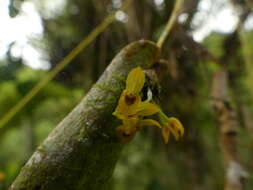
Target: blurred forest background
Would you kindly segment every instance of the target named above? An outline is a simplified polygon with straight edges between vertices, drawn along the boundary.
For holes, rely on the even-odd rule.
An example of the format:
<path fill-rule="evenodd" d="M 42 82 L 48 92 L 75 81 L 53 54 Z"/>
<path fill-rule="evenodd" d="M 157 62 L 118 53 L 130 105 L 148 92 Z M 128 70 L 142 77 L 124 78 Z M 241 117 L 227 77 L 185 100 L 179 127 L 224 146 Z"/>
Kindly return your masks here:
<path fill-rule="evenodd" d="M 185 127 L 186 132 L 182 140 L 176 142 L 172 138 L 168 145 L 164 145 L 158 132 L 151 127 L 142 132 L 130 143 L 126 146 L 114 172 L 111 188 L 117 190 L 165 190 L 169 189 L 178 190 L 223 190 L 226 182 L 227 155 L 226 148 L 223 141 L 219 108 L 213 108 L 213 101 L 223 102 L 234 114 L 232 120 L 236 120 L 235 130 L 229 133 L 229 138 L 233 138 L 231 146 L 236 154 L 234 159 L 240 163 L 230 170 L 229 175 L 237 175 L 239 170 L 241 181 L 244 185 L 241 189 L 253 189 L 253 183 L 253 111 L 252 107 L 253 93 L 253 0 L 185 0 L 176 24 L 164 46 L 162 53 L 164 59 L 168 60 L 167 71 L 162 80 L 163 88 L 160 95 L 161 104 L 167 115 L 179 118 Z M 124 46 L 133 41 L 141 39 L 157 40 L 171 14 L 175 0 L 135 0 L 125 12 L 121 11 L 117 12 L 115 21 L 100 35 L 73 61 L 64 69 L 6 125 L 0 128 L 0 190 L 7 189 L 18 174 L 21 168 L 37 147 L 49 133 L 71 110 L 81 99 L 105 69 L 112 59 Z M 4 116 L 30 89 L 52 69 L 93 29 L 111 12 L 123 5 L 121 0 L 13 0 L 0 0 L 0 119 Z M 228 88 L 228 97 L 220 100 L 214 100 L 212 89 L 214 79 L 219 84 L 219 78 L 220 68 L 228 74 L 228 83 L 219 88 Z"/>

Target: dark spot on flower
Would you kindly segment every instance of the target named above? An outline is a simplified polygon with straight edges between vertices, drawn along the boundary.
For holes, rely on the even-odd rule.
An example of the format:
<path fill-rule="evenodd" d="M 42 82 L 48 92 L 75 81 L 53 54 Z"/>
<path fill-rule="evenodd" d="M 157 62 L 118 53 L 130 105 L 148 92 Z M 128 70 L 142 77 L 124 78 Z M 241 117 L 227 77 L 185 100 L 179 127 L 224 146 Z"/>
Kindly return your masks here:
<path fill-rule="evenodd" d="M 126 94 L 125 97 L 125 101 L 127 105 L 131 105 L 135 103 L 136 99 L 136 96 L 132 94 Z"/>
<path fill-rule="evenodd" d="M 130 137 L 131 135 L 131 134 L 127 132 L 123 132 L 123 136 L 126 137 Z"/>
<path fill-rule="evenodd" d="M 233 130 L 226 132 L 226 135 L 232 137 L 233 137 L 237 136 L 237 132 Z"/>

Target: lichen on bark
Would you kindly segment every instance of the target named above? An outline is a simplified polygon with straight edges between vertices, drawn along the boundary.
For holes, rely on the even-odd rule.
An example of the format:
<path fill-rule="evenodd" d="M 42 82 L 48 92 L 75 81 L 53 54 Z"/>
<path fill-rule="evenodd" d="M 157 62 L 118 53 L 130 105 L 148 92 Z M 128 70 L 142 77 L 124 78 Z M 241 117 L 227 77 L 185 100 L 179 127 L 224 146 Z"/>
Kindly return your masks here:
<path fill-rule="evenodd" d="M 96 84 L 92 87 L 88 93 L 66 118 L 64 118 L 39 147 L 23 168 L 18 176 L 10 188 L 10 190 L 54 190 L 58 189 L 65 190 L 91 190 L 102 189 L 111 177 L 116 163 L 119 157 L 122 147 L 117 138 L 115 131 L 118 122 L 112 115 L 122 90 L 125 86 L 124 81 L 130 70 L 138 66 L 145 68 L 150 67 L 159 57 L 159 48 L 152 42 L 143 40 L 132 43 L 124 48 L 112 61 L 100 78 Z"/>

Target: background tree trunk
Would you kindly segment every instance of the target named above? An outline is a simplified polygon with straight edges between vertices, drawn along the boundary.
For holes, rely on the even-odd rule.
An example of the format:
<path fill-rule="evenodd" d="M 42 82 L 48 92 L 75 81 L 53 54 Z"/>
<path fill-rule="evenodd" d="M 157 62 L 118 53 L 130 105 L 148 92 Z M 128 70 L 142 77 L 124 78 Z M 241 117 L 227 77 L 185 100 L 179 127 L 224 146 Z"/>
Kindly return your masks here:
<path fill-rule="evenodd" d="M 223 154 L 225 169 L 225 183 L 224 190 L 243 190 L 245 187 L 245 181 L 247 174 L 241 165 L 239 156 L 238 147 L 238 136 L 239 124 L 236 113 L 231 106 L 229 102 L 228 95 L 228 75 L 226 70 L 220 70 L 214 74 L 212 87 L 212 92 L 213 104 L 215 112 L 217 116 L 219 131 L 219 138 L 221 150 Z"/>

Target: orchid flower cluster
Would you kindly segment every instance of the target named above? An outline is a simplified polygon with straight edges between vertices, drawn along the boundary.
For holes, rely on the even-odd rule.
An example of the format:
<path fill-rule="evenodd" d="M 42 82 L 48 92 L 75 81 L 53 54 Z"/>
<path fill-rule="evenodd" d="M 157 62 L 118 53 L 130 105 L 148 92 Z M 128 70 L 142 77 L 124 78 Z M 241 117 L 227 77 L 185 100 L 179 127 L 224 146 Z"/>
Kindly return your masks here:
<path fill-rule="evenodd" d="M 161 129 L 163 139 L 166 144 L 168 143 L 170 134 L 174 136 L 176 140 L 183 136 L 184 132 L 184 128 L 179 120 L 173 117 L 167 117 L 157 105 L 150 102 L 149 97 L 148 100 L 142 101 L 140 94 L 145 82 L 145 75 L 141 67 L 137 67 L 129 72 L 126 82 L 126 87 L 123 91 L 118 102 L 118 104 L 113 114 L 114 116 L 123 121 L 121 125 L 117 127 L 117 133 L 119 138 L 122 143 L 127 143 L 132 140 L 135 135 L 137 131 L 141 130 L 145 126 L 155 126 Z M 144 117 L 153 115 L 158 113 L 159 122 L 155 120 L 151 119 L 147 119 Z"/>

